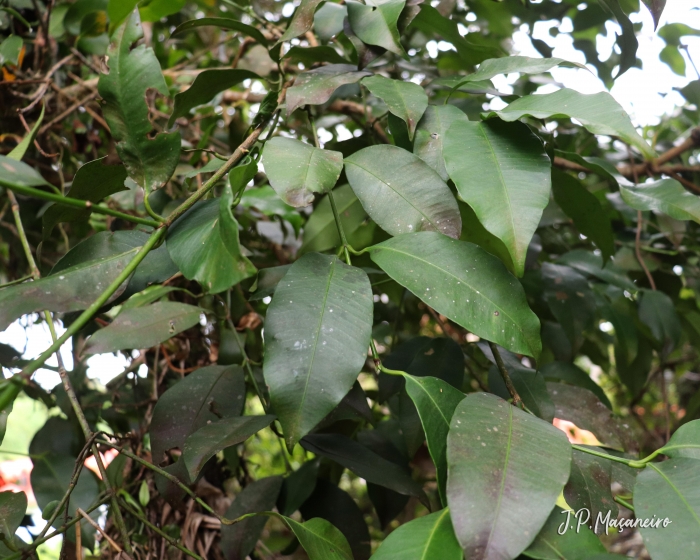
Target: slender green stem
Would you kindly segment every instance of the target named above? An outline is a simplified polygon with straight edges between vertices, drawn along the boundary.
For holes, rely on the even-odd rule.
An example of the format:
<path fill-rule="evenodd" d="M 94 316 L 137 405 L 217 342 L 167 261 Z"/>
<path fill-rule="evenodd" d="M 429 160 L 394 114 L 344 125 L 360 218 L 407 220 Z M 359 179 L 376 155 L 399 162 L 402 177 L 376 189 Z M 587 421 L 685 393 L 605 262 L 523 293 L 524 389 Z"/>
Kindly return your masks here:
<path fill-rule="evenodd" d="M 494 357 L 498 369 L 509 393 L 513 401 L 513 405 L 525 409 L 524 404 L 515 387 L 510 377 L 496 344 L 489 341 L 488 343 Z"/>
<path fill-rule="evenodd" d="M 105 207 L 93 204 L 91 202 L 50 193 L 38 189 L 15 184 L 0 178 L 0 186 L 6 187 L 9 191 L 13 191 L 21 194 L 57 203 L 63 205 L 85 210 L 89 210 L 95 213 L 103 214 L 122 219 L 137 224 L 153 227 L 158 227 L 160 222 L 145 218 L 134 216 Z"/>
<path fill-rule="evenodd" d="M 628 509 L 634 513 L 635 509 L 633 505 L 626 500 L 618 496 L 614 496 L 613 499 L 618 503 Z"/>
<path fill-rule="evenodd" d="M 147 191 L 144 194 L 144 206 L 147 213 L 159 223 L 165 222 L 165 219 L 154 211 L 150 206 L 149 197 Z"/>
<path fill-rule="evenodd" d="M 11 205 L 11 207 L 20 240 L 29 264 L 31 276 L 36 279 L 41 275 L 36 265 L 21 219 L 19 205 L 17 199 L 12 191 L 7 192 Z"/>
<path fill-rule="evenodd" d="M 405 371 L 395 370 L 387 368 L 380 363 L 378 369 L 382 372 L 391 375 L 400 376 L 404 376 L 409 375 Z"/>
<path fill-rule="evenodd" d="M 571 444 L 572 448 L 576 450 L 590 454 L 595 456 L 626 465 L 633 468 L 643 468 L 647 465 L 642 461 L 637 461 L 623 458 L 612 455 L 594 450 L 587 447 L 576 444 Z"/>
<path fill-rule="evenodd" d="M 21 278 L 8 282 L 4 284 L 0 285 L 0 289 L 25 282 L 26 281 L 33 278 L 33 275 L 30 274 Z"/>

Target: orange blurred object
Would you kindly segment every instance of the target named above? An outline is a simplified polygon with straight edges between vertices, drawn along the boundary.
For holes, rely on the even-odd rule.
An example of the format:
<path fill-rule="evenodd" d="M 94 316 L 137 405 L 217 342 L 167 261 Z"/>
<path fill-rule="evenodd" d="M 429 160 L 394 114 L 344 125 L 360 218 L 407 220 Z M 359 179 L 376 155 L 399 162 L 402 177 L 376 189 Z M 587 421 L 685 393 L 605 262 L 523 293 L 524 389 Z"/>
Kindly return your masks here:
<path fill-rule="evenodd" d="M 573 423 L 569 421 L 554 418 L 553 425 L 565 433 L 571 443 L 596 446 L 602 446 L 602 444 L 592 432 L 580 428 Z"/>

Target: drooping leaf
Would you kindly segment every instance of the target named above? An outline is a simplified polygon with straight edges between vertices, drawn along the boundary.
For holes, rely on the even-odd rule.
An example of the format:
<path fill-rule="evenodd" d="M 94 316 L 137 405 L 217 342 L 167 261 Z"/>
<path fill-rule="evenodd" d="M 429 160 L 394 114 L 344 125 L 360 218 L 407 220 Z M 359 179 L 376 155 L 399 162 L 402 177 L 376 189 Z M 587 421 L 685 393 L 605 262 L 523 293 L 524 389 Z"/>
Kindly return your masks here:
<path fill-rule="evenodd" d="M 489 113 L 488 116 L 496 115 L 506 121 L 514 121 L 526 116 L 542 119 L 555 118 L 559 116 L 574 118 L 593 134 L 615 136 L 620 138 L 627 143 L 637 147 L 646 159 L 653 159 L 656 155 L 654 151 L 644 139 L 638 134 L 625 111 L 609 93 L 605 92 L 594 94 L 583 94 L 571 89 L 562 89 L 551 94 L 529 95 L 516 100 L 500 111 Z"/>
<path fill-rule="evenodd" d="M 193 108 L 210 102 L 217 94 L 230 88 L 246 80 L 260 79 L 256 73 L 247 70 L 237 69 L 211 69 L 199 73 L 190 87 L 183 92 L 175 95 L 173 110 L 168 122 L 168 127 L 172 127 L 177 119 L 188 114 Z"/>
<path fill-rule="evenodd" d="M 280 43 L 302 35 L 312 28 L 314 20 L 314 13 L 319 4 L 324 0 L 301 0 L 301 2 L 295 11 L 292 18 L 284 33 L 276 43 Z"/>
<path fill-rule="evenodd" d="M 141 307 L 123 310 L 111 324 L 96 332 L 88 340 L 84 350 L 89 354 L 101 354 L 126 349 L 148 348 L 154 346 L 199 323 L 202 310 L 198 307 L 182 303 L 170 301 L 164 301 Z"/>
<path fill-rule="evenodd" d="M 84 164 L 77 172 L 73 180 L 71 188 L 68 193 L 69 197 L 96 203 L 113 194 L 128 189 L 123 185 L 127 175 L 126 169 L 122 166 L 106 165 L 104 157 Z M 50 235 L 55 225 L 62 222 L 76 222 L 87 221 L 92 210 L 75 208 L 58 204 L 54 204 L 47 208 L 43 216 L 43 236 L 46 240 Z"/>
<path fill-rule="evenodd" d="M 38 280 L 7 287 L 0 291 L 0 330 L 3 330 L 16 319 L 22 315 L 47 309 L 54 312 L 64 312 L 81 311 L 88 308 L 123 271 L 139 250 L 133 249 L 113 256 L 91 260 Z M 120 295 L 126 287 L 125 282 L 111 299 Z"/>
<path fill-rule="evenodd" d="M 330 2 L 326 2 L 322 7 L 318 9 L 314 15 L 314 21 L 313 28 L 318 37 L 323 41 L 327 41 L 343 30 L 343 21 L 347 16 L 347 6 Z"/>
<path fill-rule="evenodd" d="M 638 519 L 655 521 L 659 524 L 645 527 L 643 523 L 639 529 L 647 549 L 654 560 L 673 560 L 683 558 L 697 558 L 700 553 L 700 489 L 700 472 L 698 461 L 687 457 L 677 457 L 661 463 L 651 463 L 638 475 L 634 490 L 635 515 Z"/>
<path fill-rule="evenodd" d="M 606 548 L 585 523 L 579 527 L 577 518 L 556 506 L 534 541 L 523 554 L 529 558 L 540 560 L 585 560 L 592 559 L 594 555 L 606 552 Z M 595 516 L 591 520 L 595 522 Z M 567 521 L 571 524 L 566 525 Z"/>
<path fill-rule="evenodd" d="M 453 416 L 448 441 L 448 473 L 447 496 L 456 535 L 468 559 L 479 560 L 489 558 L 514 558 L 528 547 L 546 521 L 569 476 L 571 457 L 571 449 L 565 435 L 551 425 L 527 413 L 488 393 L 476 393 L 467 396 L 458 406 Z M 547 476 L 541 476 L 542 457 L 547 457 Z"/>
<path fill-rule="evenodd" d="M 415 377 L 406 375 L 406 390 L 416 407 L 425 433 L 428 447 L 436 467 L 438 487 L 442 503 L 446 504 L 445 488 L 447 479 L 447 437 L 453 413 L 458 404 L 465 398 L 464 394 L 445 382 L 434 377 Z"/>
<path fill-rule="evenodd" d="M 370 72 L 358 71 L 355 66 L 342 64 L 332 64 L 302 73 L 295 80 L 293 86 L 288 89 L 286 94 L 287 114 L 291 115 L 298 107 L 305 105 L 319 105 L 325 103 L 340 86 L 354 83 L 371 74 Z"/>
<path fill-rule="evenodd" d="M 207 366 L 193 372 L 165 392 L 156 403 L 150 429 L 152 456 L 156 465 L 162 461 L 163 453 L 174 447 L 182 448 L 187 438 L 209 422 L 240 416 L 243 409 L 245 397 L 244 371 L 238 366 Z"/>
<path fill-rule="evenodd" d="M 384 540 L 372 558 L 376 560 L 427 560 L 433 558 L 443 560 L 463 560 L 463 552 L 454 534 L 448 507 L 440 511 L 415 519 L 401 525 Z"/>
<path fill-rule="evenodd" d="M 297 538 L 311 560 L 353 560 L 352 552 L 347 541 L 341 532 L 329 522 L 320 518 L 316 518 L 300 523 L 290 518 L 285 518 L 285 521 Z"/>
<path fill-rule="evenodd" d="M 662 179 L 651 183 L 628 186 L 620 185 L 620 192 L 625 203 L 636 210 L 661 212 L 675 219 L 685 221 L 690 220 L 700 223 L 700 198 L 684 189 L 680 183 L 673 179 Z"/>
<path fill-rule="evenodd" d="M 556 361 L 544 365 L 540 370 L 544 378 L 548 381 L 558 381 L 587 389 L 593 393 L 610 409 L 612 409 L 612 405 L 602 388 L 584 371 L 574 364 L 565 362 L 556 362 Z"/>
<path fill-rule="evenodd" d="M 179 132 L 157 134 L 154 138 L 150 137 L 153 127 L 149 118 L 149 109 L 145 99 L 146 91 L 151 89 L 167 96 L 168 90 L 158 61 L 152 49 L 142 44 L 132 49 L 133 44 L 144 36 L 138 14 L 135 10 L 114 32 L 108 55 L 109 73 L 101 73 L 97 89 L 104 102 L 102 110 L 116 144 L 117 151 L 131 178 L 148 192 L 164 186 L 171 177 L 180 158 L 180 148 L 181 140 Z"/>
<path fill-rule="evenodd" d="M 537 357 L 541 349 L 539 320 L 528 307 L 522 287 L 497 258 L 473 244 L 454 240 L 434 232 L 423 232 L 402 235 L 369 248 L 372 259 L 392 278 L 408 289 L 438 312 L 485 339 L 495 342 L 509 350 Z"/>
<path fill-rule="evenodd" d="M 363 43 L 381 47 L 401 56 L 405 54 L 401 45 L 398 27 L 398 20 L 406 4 L 406 0 L 384 0 L 380 1 L 372 1 L 366 5 L 355 1 L 347 2 L 349 24 L 355 34 Z"/>
<path fill-rule="evenodd" d="M 557 66 L 575 68 L 587 69 L 583 64 L 567 61 L 563 59 L 554 57 L 548 58 L 532 58 L 524 56 L 509 56 L 505 57 L 483 60 L 477 71 L 464 77 L 460 78 L 459 85 L 471 82 L 489 80 L 497 75 L 515 73 L 532 74 L 543 73 L 548 71 Z"/>
<path fill-rule="evenodd" d="M 600 513 L 603 519 L 608 511 L 612 519 L 616 519 L 618 514 L 618 507 L 612 496 L 611 489 L 611 461 L 574 449 L 572 456 L 571 475 L 564 489 L 564 496 L 568 505 L 576 512 L 585 509 L 590 516 L 590 525 L 594 526 L 594 531 L 600 533 L 605 527 L 595 527 L 595 521 Z"/>
<path fill-rule="evenodd" d="M 575 269 L 580 273 L 592 276 L 602 281 L 618 287 L 633 293 L 638 289 L 635 283 L 627 277 L 624 271 L 617 267 L 614 263 L 610 262 L 604 264 L 602 256 L 583 249 L 578 249 L 567 252 L 556 260 L 557 264 L 565 265 Z"/>
<path fill-rule="evenodd" d="M 454 122 L 447 132 L 444 144 L 444 157 L 448 174 L 454 182 L 462 199 L 468 203 L 486 229 L 502 241 L 510 253 L 517 275 L 522 275 L 528 246 L 539 223 L 544 209 L 548 204 L 551 185 L 550 161 L 540 140 L 523 124 L 507 124 L 499 121 L 483 122 L 464 121 L 460 119 Z"/>
<path fill-rule="evenodd" d="M 583 184 L 577 179 L 556 169 L 552 169 L 552 189 L 555 201 L 573 221 L 575 226 L 580 233 L 591 238 L 602 253 L 604 263 L 615 253 L 614 238 L 610 221 L 603 212 L 601 205 L 597 198 L 587 190 Z"/>
<path fill-rule="evenodd" d="M 317 481 L 320 459 L 315 459 L 305 463 L 298 469 L 287 476 L 284 480 L 277 503 L 278 511 L 284 515 L 291 515 L 298 510 L 314 491 Z"/>
<path fill-rule="evenodd" d="M 0 493 L 0 532 L 7 539 L 11 541 L 15 534 L 23 519 L 27 509 L 27 495 L 23 492 L 4 491 Z"/>
<path fill-rule="evenodd" d="M 224 449 L 241 443 L 270 424 L 275 418 L 272 414 L 262 416 L 245 416 L 224 418 L 216 422 L 206 424 L 188 436 L 184 444 L 182 457 L 188 470 L 191 480 L 195 480 L 205 463 L 213 456 Z"/>
<path fill-rule="evenodd" d="M 348 181 L 361 202 L 365 210 L 380 227 L 392 235 L 422 231 L 437 231 L 449 237 L 458 238 L 461 231 L 461 219 L 456 201 L 449 189 L 436 172 L 415 155 L 395 146 L 383 145 L 365 148 L 345 159 Z"/>
<path fill-rule="evenodd" d="M 379 75 L 376 75 L 362 80 L 362 84 L 374 95 L 384 101 L 392 114 L 404 121 L 408 127 L 409 139 L 412 140 L 418 124 L 428 106 L 428 98 L 423 88 L 411 82 L 389 79 Z"/>
<path fill-rule="evenodd" d="M 635 64 L 638 46 L 638 42 L 633 24 L 622 8 L 619 0 L 600 0 L 600 4 L 609 12 L 614 15 L 622 30 L 622 34 L 617 36 L 617 43 L 620 49 L 620 60 L 618 72 L 615 78 L 619 77 Z"/>
<path fill-rule="evenodd" d="M 385 459 L 359 443 L 339 434 L 328 434 L 319 433 L 306 435 L 301 443 L 304 448 L 314 453 L 331 459 L 369 482 L 383 486 L 401 494 L 418 497 L 422 502 L 427 504 L 427 499 L 421 486 L 411 478 L 410 474 L 394 463 Z"/>
<path fill-rule="evenodd" d="M 650 328 L 652 334 L 657 341 L 663 346 L 664 352 L 669 352 L 679 344 L 682 333 L 681 323 L 671 298 L 666 294 L 662 292 L 654 290 L 644 290 L 639 305 L 639 319 Z"/>
<path fill-rule="evenodd" d="M 669 457 L 685 457 L 689 458 L 700 459 L 700 420 L 695 420 L 682 425 L 672 436 L 666 445 L 660 451 Z"/>
<path fill-rule="evenodd" d="M 468 121 L 468 116 L 454 105 L 439 105 L 437 106 L 428 106 L 416 129 L 413 152 L 417 155 L 439 174 L 445 182 L 449 179 L 445 165 L 443 150 L 445 135 L 452 124 L 457 121 Z"/>
<path fill-rule="evenodd" d="M 246 514 L 256 512 L 268 511 L 273 510 L 283 482 L 282 477 L 272 476 L 257 480 L 249 484 L 238 494 L 225 514 L 226 519 L 235 519 Z M 221 548 L 227 560 L 245 560 L 254 549 L 267 521 L 266 517 L 256 516 L 242 521 L 234 525 L 221 525 Z"/>
<path fill-rule="evenodd" d="M 368 277 L 364 271 L 344 264 L 334 257 L 310 253 L 295 262 L 278 285 L 266 316 L 265 333 L 266 346 L 264 364 L 264 378 L 270 389 L 272 407 L 282 425 L 287 444 L 290 448 L 320 422 L 348 393 L 364 363 L 370 338 L 373 312 L 372 293 Z"/>
<path fill-rule="evenodd" d="M 290 138 L 276 137 L 266 143 L 263 154 L 263 164 L 270 183 L 277 193 L 285 202 L 294 207 L 304 207 L 312 203 L 314 199 L 313 193 L 328 193 L 333 188 L 339 177 L 343 167 L 343 155 L 339 152 L 321 149 Z"/>
<path fill-rule="evenodd" d="M 218 293 L 256 274 L 256 269 L 242 253 L 239 241 L 238 224 L 231 210 L 233 199 L 230 185 L 226 185 L 220 199 L 212 199 L 198 202 L 170 228 L 167 238 L 167 250 L 186 278 L 197 280 L 208 293 Z"/>
<path fill-rule="evenodd" d="M 219 27 L 221 29 L 237 31 L 254 39 L 263 46 L 267 46 L 268 42 L 264 35 L 256 28 L 231 18 L 220 18 L 210 17 L 191 20 L 181 24 L 170 34 L 174 36 L 185 31 L 200 27 L 211 26 Z"/>

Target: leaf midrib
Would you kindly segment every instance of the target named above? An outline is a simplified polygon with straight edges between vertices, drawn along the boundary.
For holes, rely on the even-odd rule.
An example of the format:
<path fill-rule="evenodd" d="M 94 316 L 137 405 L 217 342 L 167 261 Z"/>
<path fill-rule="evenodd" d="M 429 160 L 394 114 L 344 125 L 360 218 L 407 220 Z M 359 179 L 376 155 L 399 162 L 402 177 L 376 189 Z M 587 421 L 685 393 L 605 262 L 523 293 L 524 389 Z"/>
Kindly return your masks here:
<path fill-rule="evenodd" d="M 449 512 L 449 508 L 444 508 L 443 512 L 436 521 L 431 530 L 426 541 L 425 547 L 421 555 L 420 560 L 431 560 L 427 556 L 433 538 L 437 530 L 443 519 Z"/>
<path fill-rule="evenodd" d="M 690 513 L 697 523 L 700 527 L 700 518 L 693 509 L 685 498 L 680 492 L 674 483 L 670 480 L 666 474 L 653 463 L 648 463 L 648 466 L 655 470 L 673 490 L 678 496 L 681 501 Z"/>
<path fill-rule="evenodd" d="M 508 406 L 509 413 L 509 417 L 508 421 L 509 423 L 508 438 L 502 476 L 501 485 L 499 490 L 498 499 L 495 510 L 494 521 L 492 524 L 490 533 L 485 546 L 485 550 L 489 550 L 491 541 L 495 530 L 500 512 L 504 491 L 505 483 L 507 477 L 511 448 L 513 429 L 513 406 Z"/>

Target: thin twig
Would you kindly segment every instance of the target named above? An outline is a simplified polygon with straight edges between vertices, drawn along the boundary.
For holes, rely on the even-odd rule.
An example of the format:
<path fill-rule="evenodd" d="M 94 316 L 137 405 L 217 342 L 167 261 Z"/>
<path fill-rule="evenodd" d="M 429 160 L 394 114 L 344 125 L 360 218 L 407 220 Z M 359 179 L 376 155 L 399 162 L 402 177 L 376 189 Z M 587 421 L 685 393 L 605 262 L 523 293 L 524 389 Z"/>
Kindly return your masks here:
<path fill-rule="evenodd" d="M 488 343 L 494 357 L 498 369 L 509 393 L 513 401 L 513 405 L 519 407 L 524 410 L 525 408 L 524 404 L 515 387 L 509 375 L 499 351 L 497 345 L 490 341 Z"/>
<path fill-rule="evenodd" d="M 104 536 L 113 548 L 119 552 L 122 552 L 122 548 L 89 516 L 86 512 L 79 508 L 77 508 L 77 513 L 80 515 L 102 535 Z"/>

